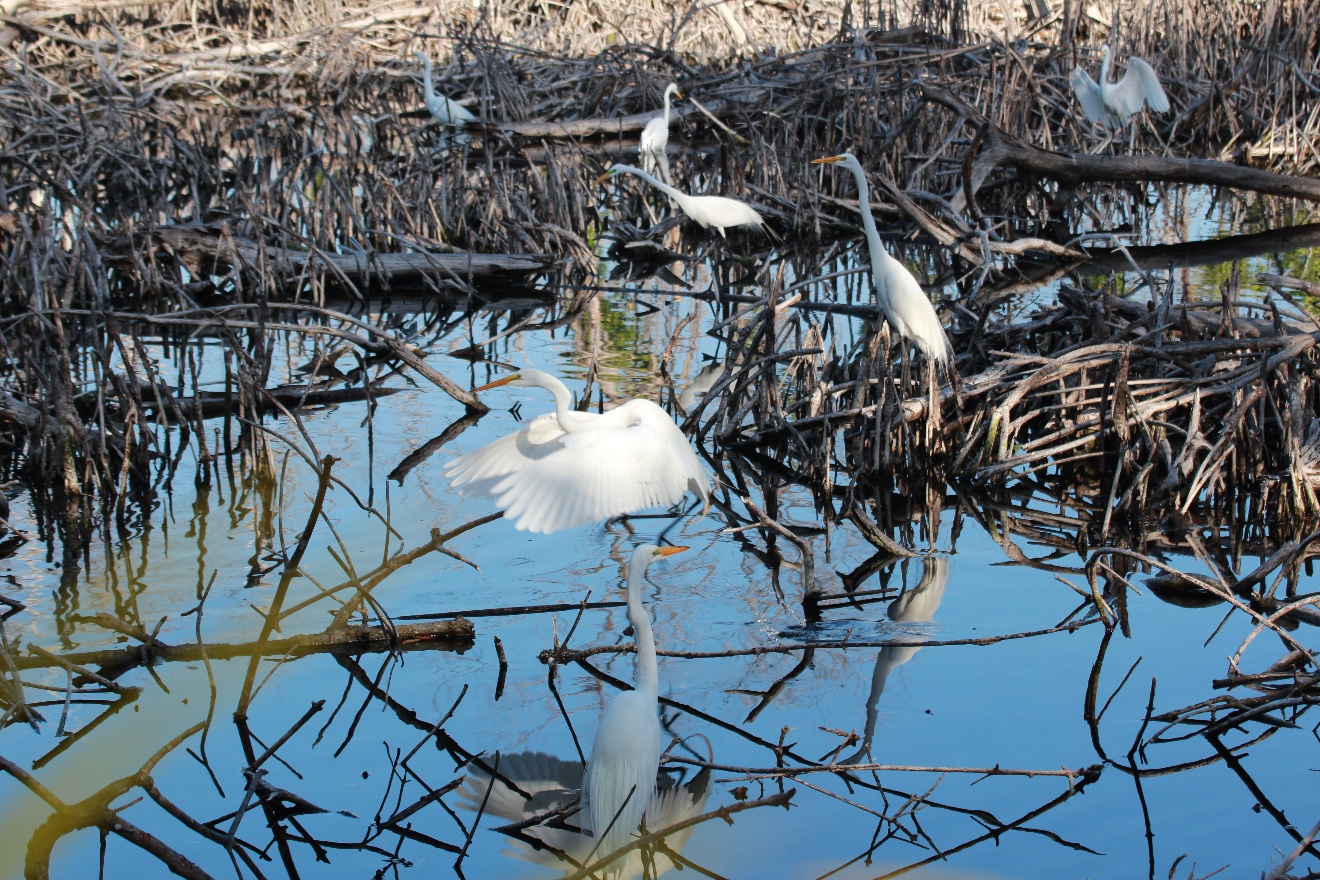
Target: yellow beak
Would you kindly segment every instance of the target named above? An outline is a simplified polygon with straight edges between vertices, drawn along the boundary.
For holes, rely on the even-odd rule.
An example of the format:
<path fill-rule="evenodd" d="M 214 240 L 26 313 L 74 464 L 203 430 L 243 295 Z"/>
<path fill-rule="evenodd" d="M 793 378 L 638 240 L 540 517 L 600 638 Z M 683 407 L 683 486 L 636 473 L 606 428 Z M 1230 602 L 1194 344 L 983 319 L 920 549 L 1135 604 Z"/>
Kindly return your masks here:
<path fill-rule="evenodd" d="M 597 185 L 601 184 L 612 176 L 612 172 L 608 172 L 600 176 L 596 181 Z"/>
<path fill-rule="evenodd" d="M 516 373 L 502 378 L 486 384 L 474 389 L 473 393 L 479 393 L 491 389 L 505 385 L 520 377 L 520 374 Z"/>
<path fill-rule="evenodd" d="M 831 164 L 839 162 L 843 160 L 843 155 L 838 155 L 839 156 L 824 157 L 812 160 L 811 164 L 815 165 L 822 164 Z"/>
<path fill-rule="evenodd" d="M 675 92 L 676 97 L 681 100 L 685 100 L 685 96 L 680 91 L 676 89 Z"/>
<path fill-rule="evenodd" d="M 685 551 L 689 549 L 687 546 L 666 546 L 657 548 L 654 555 L 658 557 L 665 557 L 677 554 Z"/>

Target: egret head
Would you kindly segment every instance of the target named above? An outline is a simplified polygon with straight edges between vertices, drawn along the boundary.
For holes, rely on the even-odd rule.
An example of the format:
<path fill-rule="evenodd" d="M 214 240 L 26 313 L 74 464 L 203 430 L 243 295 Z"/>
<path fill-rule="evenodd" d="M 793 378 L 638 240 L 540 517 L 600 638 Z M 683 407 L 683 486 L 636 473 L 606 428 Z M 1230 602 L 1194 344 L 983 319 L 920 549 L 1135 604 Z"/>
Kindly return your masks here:
<path fill-rule="evenodd" d="M 526 368 L 476 388 L 473 393 L 478 393 L 498 387 L 509 385 L 520 387 L 547 387 L 544 380 L 550 378 L 548 374 L 536 369 Z"/>
<path fill-rule="evenodd" d="M 850 153 L 846 153 L 835 156 L 824 157 L 812 160 L 811 164 L 839 164 L 850 170 L 857 171 L 862 170 L 859 161 Z"/>
<path fill-rule="evenodd" d="M 642 544 L 635 549 L 630 563 L 630 571 L 634 569 L 642 572 L 654 560 L 677 554 L 685 551 L 690 548 L 683 546 L 658 546 L 651 544 Z"/>
<path fill-rule="evenodd" d="M 610 167 L 602 176 L 597 179 L 596 183 L 600 184 L 622 172 L 627 172 L 632 170 L 630 167 L 622 164 L 615 164 Z"/>
<path fill-rule="evenodd" d="M 666 97 L 672 94 L 680 100 L 685 98 L 675 83 L 671 83 L 666 87 L 665 94 Z"/>

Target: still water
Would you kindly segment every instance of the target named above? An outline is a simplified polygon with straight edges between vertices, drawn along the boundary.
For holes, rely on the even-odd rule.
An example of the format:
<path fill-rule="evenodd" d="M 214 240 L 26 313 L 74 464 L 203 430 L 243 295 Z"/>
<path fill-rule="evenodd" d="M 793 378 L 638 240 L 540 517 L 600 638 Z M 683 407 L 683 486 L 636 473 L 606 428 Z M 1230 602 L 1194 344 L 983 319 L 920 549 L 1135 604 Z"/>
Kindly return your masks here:
<path fill-rule="evenodd" d="M 1224 874 L 1257 877 L 1296 845 L 1279 818 L 1306 832 L 1320 815 L 1318 740 L 1306 715 L 1225 763 L 1202 737 L 1131 749 L 1161 725 L 1142 725 L 1152 693 L 1156 713 L 1205 700 L 1250 626 L 1244 616 L 1167 604 L 1146 589 L 1127 595 L 1130 634 L 1093 624 L 985 645 L 940 644 L 1047 630 L 1085 618 L 1090 605 L 1052 571 L 1009 561 L 1008 543 L 1035 560 L 1053 551 L 995 512 L 993 535 L 952 491 L 908 536 L 916 557 L 879 565 L 856 589 L 880 592 L 854 605 L 834 603 L 817 622 L 803 616 L 797 549 L 754 530 L 731 534 L 718 510 L 530 536 L 497 519 L 446 545 L 479 568 L 434 552 L 390 575 L 373 596 L 398 623 L 407 615 L 623 599 L 624 562 L 634 545 L 661 535 L 691 550 L 652 566 L 645 594 L 660 651 L 731 653 L 728 657 L 660 658 L 661 693 L 672 756 L 718 764 L 696 794 L 694 765 L 669 765 L 694 791 L 695 814 L 792 791 L 791 798 L 700 823 L 678 847 L 692 875 L 749 878 L 870 878 L 905 872 L 928 877 L 1117 877 Z M 484 782 L 427 738 L 436 722 L 460 748 L 509 769 L 561 760 L 570 777 L 616 687 L 578 665 L 558 666 L 552 685 L 539 653 L 568 638 L 572 646 L 631 644 L 623 607 L 473 617 L 477 637 L 469 649 L 360 655 L 358 666 L 327 652 L 260 664 L 249 727 L 269 746 L 318 701 L 326 703 L 265 765 L 267 782 L 327 811 L 295 813 L 292 836 L 313 835 L 325 849 L 292 839 L 289 851 L 303 877 L 554 877 L 558 873 L 491 828 L 512 821 L 487 811 L 474 828 Z M 90 619 L 101 611 L 140 625 L 168 644 L 252 642 L 279 576 L 248 577 L 271 546 L 263 522 L 291 547 L 304 525 L 318 481 L 304 461 L 275 442 L 278 491 L 264 498 L 240 472 L 200 489 L 181 477 L 144 528 L 111 549 L 97 543 L 84 570 L 64 573 L 35 540 L 4 562 L 5 595 L 28 605 L 5 624 L 8 641 L 71 652 L 131 643 Z M 286 605 L 301 601 L 430 537 L 492 512 L 488 502 L 458 497 L 443 478 L 443 465 L 551 407 L 539 389 L 498 388 L 484 397 L 493 410 L 397 482 L 385 475 L 463 412 L 438 389 L 394 377 L 395 394 L 376 400 L 307 411 L 302 421 L 319 454 L 339 458 L 325 506 L 334 529 L 317 527 Z M 119 681 L 142 688 L 139 696 L 73 705 L 57 733 L 68 676 L 61 670 L 29 669 L 24 680 L 50 686 L 40 731 L 13 723 L 0 735 L 0 755 L 29 770 L 68 804 L 131 772 L 181 733 L 210 718 L 152 771 L 157 788 L 194 818 L 227 833 L 249 782 L 232 715 L 248 666 L 246 657 L 131 669 Z M 501 361 L 553 371 L 577 391 L 593 364 L 609 397 L 658 396 L 665 361 L 675 394 L 722 351 L 706 332 L 719 318 L 714 309 L 651 280 L 639 296 L 611 288 L 560 328 L 512 333 L 494 345 Z M 816 586 L 831 594 L 876 551 L 847 524 L 821 527 L 806 490 L 781 488 L 780 518 L 800 526 L 814 553 Z M 133 789 L 112 805 L 215 876 L 234 876 L 231 856 Z M 0 877 L 21 877 L 29 841 L 51 812 L 8 775 L 0 775 Z M 429 363 L 469 388 L 498 373 L 445 354 L 489 335 L 490 314 L 429 343 Z M 95 877 L 101 849 L 96 831 L 68 833 L 55 846 L 52 877 Z M 162 876 L 162 863 L 113 836 L 106 842 L 106 876 Z M 788 765 L 847 760 L 886 768 L 776 780 L 751 775 L 777 764 L 777 747 Z M 258 810 L 236 829 L 275 861 L 251 854 L 267 877 L 286 873 Z M 406 817 L 410 837 L 372 825 L 466 774 L 472 779 Z M 323 630 L 337 604 L 321 601 L 284 624 L 284 634 Z M 587 662 L 616 679 L 632 680 L 631 655 L 600 653 Z M 1267 668 L 1283 651 L 1263 636 L 1244 655 L 1243 671 Z M 1086 585 L 1077 553 L 1048 559 L 1074 587 Z M 19 495 L 10 521 L 35 536 L 30 513 Z M 1040 498 L 1023 506 L 1064 519 L 1071 512 Z M 1095 727 L 1087 723 L 1088 687 L 1104 711 Z M 1053 775 L 995 775 L 963 771 L 998 767 Z M 270 427 L 305 446 L 291 425 L 274 418 Z M 1226 735 L 1230 747 L 1262 733 L 1261 728 Z M 1202 572 L 1194 559 L 1170 553 L 1172 565 Z M 1069 798 L 1088 766 L 1104 767 Z"/>

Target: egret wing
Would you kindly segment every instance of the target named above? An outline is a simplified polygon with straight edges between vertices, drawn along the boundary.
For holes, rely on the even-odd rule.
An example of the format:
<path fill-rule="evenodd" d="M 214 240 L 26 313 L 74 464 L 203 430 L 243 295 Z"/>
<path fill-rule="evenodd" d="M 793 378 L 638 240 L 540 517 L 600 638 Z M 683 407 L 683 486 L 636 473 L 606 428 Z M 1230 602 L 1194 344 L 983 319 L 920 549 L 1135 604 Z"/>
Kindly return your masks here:
<path fill-rule="evenodd" d="M 695 465 L 695 456 L 672 421 L 656 406 L 663 423 L 639 406 L 644 415 L 631 423 L 572 432 L 554 441 L 559 447 L 488 485 L 496 502 L 520 530 L 549 533 L 656 506 L 667 506 L 679 502 L 693 479 L 708 494 L 704 474 Z M 679 437 L 688 462 L 674 441 L 674 433 Z M 626 406 L 653 405 L 644 401 L 632 401 Z"/>
<path fill-rule="evenodd" d="M 1101 93 L 1100 86 L 1079 66 L 1074 68 L 1070 76 L 1070 83 L 1087 119 L 1092 123 L 1107 123 L 1108 116 Z"/>
<path fill-rule="evenodd" d="M 1129 113 L 1140 112 L 1142 99 L 1156 112 L 1167 112 L 1170 107 L 1168 99 L 1160 83 L 1158 74 L 1150 64 L 1138 57 L 1130 57 L 1127 71 L 1118 85 L 1119 89 L 1130 89 L 1134 96 L 1131 100 L 1134 107 Z"/>
<path fill-rule="evenodd" d="M 479 449 L 455 459 L 447 464 L 445 473 L 453 486 L 465 494 L 488 497 L 493 497 L 492 487 L 505 477 L 519 472 L 562 448 L 561 440 L 565 435 L 554 414 L 550 413 L 536 417 L 520 430 L 500 438 Z"/>

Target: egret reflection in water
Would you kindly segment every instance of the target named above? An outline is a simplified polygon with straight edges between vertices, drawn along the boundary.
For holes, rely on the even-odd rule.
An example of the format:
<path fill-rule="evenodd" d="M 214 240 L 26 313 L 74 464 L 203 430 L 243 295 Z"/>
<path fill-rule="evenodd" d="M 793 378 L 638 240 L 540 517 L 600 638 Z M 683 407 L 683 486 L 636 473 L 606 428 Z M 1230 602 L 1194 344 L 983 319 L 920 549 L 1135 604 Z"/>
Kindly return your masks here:
<path fill-rule="evenodd" d="M 540 752 L 517 752 L 500 758 L 497 779 L 475 765 L 458 791 L 461 805 L 475 813 L 485 801 L 484 814 L 515 825 L 544 816 L 545 821 L 520 830 L 504 853 L 522 861 L 572 872 L 589 861 L 596 862 L 609 853 L 592 852 L 595 843 L 588 812 L 578 809 L 584 776 L 584 765 Z M 709 792 L 711 770 L 707 767 L 689 777 L 666 768 L 657 773 L 656 792 L 643 819 L 647 831 L 661 831 L 703 813 Z M 661 845 L 636 848 L 605 867 L 601 874 L 617 880 L 659 876 L 674 867 L 666 851 L 680 854 L 697 826 L 691 825 L 664 836 Z"/>
<path fill-rule="evenodd" d="M 942 601 L 948 578 L 949 559 L 943 556 L 929 556 L 924 559 L 921 577 L 913 588 L 904 592 L 888 606 L 887 614 L 895 623 L 924 623 L 932 620 Z M 878 702 L 893 670 L 909 661 L 922 649 L 920 645 L 899 645 L 884 646 L 878 653 L 873 673 L 871 687 L 866 706 L 866 719 L 861 747 L 850 757 L 842 759 L 840 763 L 857 763 L 865 759 L 869 754 L 878 716 Z M 895 641 L 922 641 L 924 636 L 907 633 L 895 634 Z"/>

